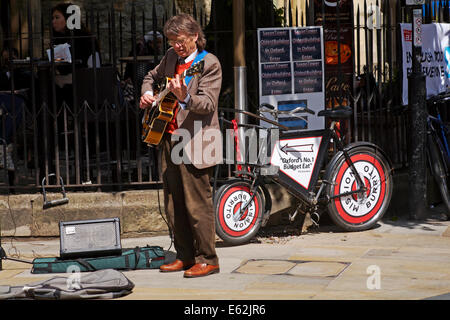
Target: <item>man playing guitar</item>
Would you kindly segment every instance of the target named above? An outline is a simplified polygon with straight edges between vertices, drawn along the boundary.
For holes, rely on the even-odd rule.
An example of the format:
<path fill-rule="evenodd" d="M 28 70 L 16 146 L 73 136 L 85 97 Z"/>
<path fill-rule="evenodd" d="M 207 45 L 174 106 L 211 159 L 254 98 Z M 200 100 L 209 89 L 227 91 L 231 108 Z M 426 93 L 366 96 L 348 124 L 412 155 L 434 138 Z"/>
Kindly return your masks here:
<path fill-rule="evenodd" d="M 158 104 L 158 97 L 153 91 L 153 84 L 167 79 L 167 87 L 178 100 L 172 121 L 167 124 L 164 135 L 161 140 L 162 150 L 162 177 L 164 188 L 164 204 L 170 227 L 174 235 L 174 245 L 177 253 L 176 260 L 172 263 L 161 266 L 160 272 L 170 272 L 186 270 L 183 277 L 198 277 L 220 272 L 219 263 L 215 248 L 215 230 L 210 179 L 215 165 L 223 159 L 217 159 L 221 152 L 216 152 L 217 157 L 203 157 L 199 160 L 194 154 L 199 147 L 210 151 L 211 144 L 217 142 L 202 138 L 204 130 L 220 130 L 218 118 L 218 102 L 222 80 L 222 72 L 220 63 L 214 55 L 204 50 L 206 40 L 200 26 L 190 15 L 180 14 L 169 19 L 164 26 L 164 33 L 171 47 L 157 66 L 146 75 L 143 82 L 140 109 L 151 108 Z M 190 141 L 184 146 L 183 151 L 189 161 L 172 161 L 178 154 L 172 154 L 177 138 L 177 132 L 180 128 L 190 133 Z M 180 75 L 199 60 L 204 60 L 204 67 L 199 76 L 192 77 L 187 85 L 186 79 L 181 79 Z M 201 123 L 201 131 L 197 130 Z"/>

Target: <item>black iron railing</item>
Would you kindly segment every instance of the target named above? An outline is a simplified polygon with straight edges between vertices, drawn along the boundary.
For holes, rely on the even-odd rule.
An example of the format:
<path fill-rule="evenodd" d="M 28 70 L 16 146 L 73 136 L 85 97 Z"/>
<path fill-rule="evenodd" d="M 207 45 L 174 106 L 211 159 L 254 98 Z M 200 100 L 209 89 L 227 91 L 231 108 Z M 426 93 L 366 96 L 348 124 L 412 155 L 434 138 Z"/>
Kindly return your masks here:
<path fill-rule="evenodd" d="M 1 121 L 4 140 L 2 158 L 11 157 L 15 170 L 1 162 L 0 189 L 19 192 L 34 192 L 39 189 L 44 178 L 50 188 L 62 177 L 68 190 L 119 190 L 127 188 L 146 188 L 160 185 L 158 150 L 142 143 L 140 133 L 142 115 L 138 106 L 143 75 L 156 65 L 168 47 L 162 31 L 163 23 L 178 10 L 174 1 L 122 1 L 123 7 L 117 9 L 113 0 L 99 9 L 90 1 L 80 1 L 83 6 L 82 22 L 91 32 L 88 37 L 91 54 L 99 50 L 101 63 L 97 65 L 96 58 L 92 59 L 94 68 L 80 67 L 80 61 L 73 59 L 70 64 L 56 61 L 52 49 L 48 60 L 45 50 L 60 40 L 52 31 L 49 7 L 42 11 L 40 22 L 33 18 L 30 0 L 18 14 L 19 27 L 13 28 L 11 14 L 2 14 L 4 29 L 3 48 L 7 48 L 10 59 L 4 66 L 10 74 L 9 85 L 3 92 L 10 100 L 2 105 Z M 351 105 L 356 110 L 349 124 L 349 141 L 367 140 L 375 142 L 385 149 L 396 167 L 407 166 L 407 114 L 395 112 L 400 104 L 401 80 L 401 52 L 398 23 L 407 21 L 407 16 L 401 2 L 393 0 L 355 1 L 353 7 L 353 85 L 351 90 L 339 91 L 339 96 L 327 95 L 327 105 L 333 100 Z M 292 1 L 288 1 L 288 8 L 275 8 L 272 1 L 252 0 L 246 2 L 246 51 L 249 111 L 255 112 L 258 107 L 258 57 L 257 28 L 265 27 L 314 25 L 321 12 L 314 12 L 314 0 L 300 1 L 303 6 L 294 6 Z M 233 63 L 231 1 L 212 1 L 210 14 L 195 1 L 191 13 L 203 26 L 207 40 L 207 50 L 218 56 L 223 68 L 223 88 L 220 103 L 222 107 L 233 108 Z M 449 0 L 441 1 L 426 0 L 425 22 L 449 22 Z M 72 85 L 61 90 L 58 86 L 61 68 L 71 75 Z M 80 36 L 73 31 L 67 40 L 76 50 Z M 142 44 L 153 45 L 154 50 L 143 50 Z M 50 173 L 55 173 L 56 181 L 47 179 Z M 373 23 L 374 11 L 381 18 Z M 14 46 L 17 50 L 17 57 L 13 57 Z"/>

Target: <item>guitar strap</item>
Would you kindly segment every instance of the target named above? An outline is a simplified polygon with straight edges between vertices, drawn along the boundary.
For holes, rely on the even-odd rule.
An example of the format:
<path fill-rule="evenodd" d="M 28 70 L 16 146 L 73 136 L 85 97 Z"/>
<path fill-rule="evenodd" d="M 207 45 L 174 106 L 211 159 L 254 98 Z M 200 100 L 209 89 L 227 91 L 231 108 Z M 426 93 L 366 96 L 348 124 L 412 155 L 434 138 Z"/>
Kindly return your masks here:
<path fill-rule="evenodd" d="M 180 108 L 180 104 L 177 104 L 174 110 L 173 114 L 173 118 L 167 125 L 166 132 L 172 133 L 177 127 L 176 120 L 177 114 Z M 192 62 L 191 66 L 192 66 L 196 63 L 200 62 L 208 53 L 206 50 L 204 50 L 198 54 L 197 55 Z M 187 88 L 188 86 L 190 81 L 192 80 L 193 76 L 187 76 L 184 78 Z"/>
<path fill-rule="evenodd" d="M 193 65 L 194 65 L 202 60 L 208 53 L 206 50 L 204 50 L 198 54 L 197 55 L 192 64 Z M 194 76 L 186 76 L 185 79 L 186 86 L 190 85 L 189 84 L 189 83 L 193 77 Z"/>

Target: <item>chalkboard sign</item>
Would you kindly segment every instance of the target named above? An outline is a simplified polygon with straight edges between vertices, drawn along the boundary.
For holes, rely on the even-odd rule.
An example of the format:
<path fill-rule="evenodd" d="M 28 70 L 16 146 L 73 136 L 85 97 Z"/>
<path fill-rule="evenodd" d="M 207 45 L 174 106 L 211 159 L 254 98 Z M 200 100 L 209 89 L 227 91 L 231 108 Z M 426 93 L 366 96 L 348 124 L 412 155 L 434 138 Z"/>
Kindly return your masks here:
<path fill-rule="evenodd" d="M 259 54 L 259 92 L 260 104 L 268 103 L 279 109 L 292 110 L 299 107 L 303 107 L 314 111 L 316 115 L 304 114 L 300 122 L 281 116 L 277 120 L 269 114 L 263 114 L 267 117 L 283 123 L 295 130 L 316 130 L 324 128 L 324 119 L 317 117 L 317 113 L 325 108 L 324 77 L 324 65 L 323 32 L 322 27 L 291 27 L 287 28 L 264 28 L 258 29 Z"/>

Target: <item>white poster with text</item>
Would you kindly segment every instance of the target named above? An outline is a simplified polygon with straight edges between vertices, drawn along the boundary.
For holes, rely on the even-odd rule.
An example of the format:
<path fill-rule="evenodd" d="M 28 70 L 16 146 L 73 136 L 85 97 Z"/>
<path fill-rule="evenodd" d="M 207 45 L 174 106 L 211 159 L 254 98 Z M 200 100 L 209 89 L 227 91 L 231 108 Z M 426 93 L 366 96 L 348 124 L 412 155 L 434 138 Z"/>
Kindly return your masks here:
<path fill-rule="evenodd" d="M 262 115 L 283 125 L 293 130 L 306 131 L 324 129 L 324 117 L 318 117 L 317 113 L 325 108 L 325 90 L 323 32 L 322 26 L 308 27 L 258 28 L 259 66 L 259 98 L 260 104 L 267 103 L 273 105 L 275 110 L 288 112 L 297 109 L 295 114 L 281 114 L 275 119 L 272 113 L 263 113 Z M 270 125 L 266 122 L 262 121 L 262 125 Z"/>
<path fill-rule="evenodd" d="M 450 89 L 450 24 L 436 23 L 422 25 L 422 58 L 421 56 L 422 71 L 426 78 L 426 85 L 427 97 L 433 96 Z M 408 105 L 408 77 L 412 69 L 412 35 L 411 24 L 400 24 L 401 31 L 402 45 L 403 77 L 403 88 L 402 97 L 403 105 Z"/>

